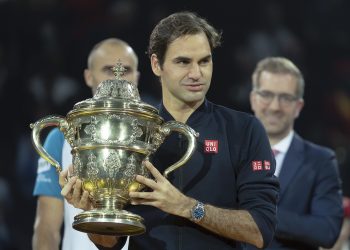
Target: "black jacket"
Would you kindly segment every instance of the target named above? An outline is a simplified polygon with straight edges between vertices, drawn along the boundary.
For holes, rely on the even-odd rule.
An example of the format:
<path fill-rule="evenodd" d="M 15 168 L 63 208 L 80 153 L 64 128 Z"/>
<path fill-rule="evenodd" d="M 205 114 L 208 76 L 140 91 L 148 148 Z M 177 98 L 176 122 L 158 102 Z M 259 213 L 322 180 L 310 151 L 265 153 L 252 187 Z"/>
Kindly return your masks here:
<path fill-rule="evenodd" d="M 205 101 L 189 118 L 187 124 L 200 134 L 197 140 L 197 149 L 189 161 L 184 166 L 170 174 L 169 181 L 186 195 L 208 204 L 223 208 L 248 210 L 257 224 L 262 234 L 266 246 L 272 239 L 276 223 L 276 205 L 279 188 L 278 182 L 274 175 L 275 163 L 265 131 L 259 121 L 253 116 L 245 113 L 239 112 Z M 203 249 L 242 249 L 244 244 L 217 235 L 185 219 L 165 213 L 158 209 L 148 206 L 131 206 L 126 209 L 140 215 L 145 219 L 146 233 L 139 236 L 130 237 L 129 249 L 170 250 L 180 249 L 184 250 Z M 152 159 L 153 164 L 162 172 L 170 165 L 179 159 L 187 148 L 186 140 L 178 134 L 171 134 L 163 143 Z M 214 140 L 218 142 L 218 153 L 208 150 L 206 145 L 207 140 Z M 161 105 L 160 114 L 166 121 L 174 119 Z"/>

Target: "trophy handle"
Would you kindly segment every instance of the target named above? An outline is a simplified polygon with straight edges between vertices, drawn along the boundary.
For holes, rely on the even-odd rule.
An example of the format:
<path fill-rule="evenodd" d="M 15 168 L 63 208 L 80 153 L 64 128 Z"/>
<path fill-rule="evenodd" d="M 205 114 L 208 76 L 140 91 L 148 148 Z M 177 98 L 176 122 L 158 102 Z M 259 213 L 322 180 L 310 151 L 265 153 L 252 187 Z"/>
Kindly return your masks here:
<path fill-rule="evenodd" d="M 45 150 L 40 141 L 40 134 L 42 130 L 43 129 L 47 127 L 54 126 L 58 127 L 61 129 L 67 127 L 67 122 L 63 117 L 59 116 L 47 116 L 34 123 L 30 124 L 30 128 L 32 129 L 32 141 L 35 149 L 40 156 L 54 166 L 59 174 L 62 170 L 62 168 L 60 165 L 53 157 L 49 155 L 47 151 Z"/>
<path fill-rule="evenodd" d="M 185 124 L 180 122 L 174 121 L 170 121 L 165 123 L 161 126 L 160 130 L 165 136 L 169 135 L 172 131 L 175 131 L 185 135 L 188 141 L 188 147 L 186 152 L 179 161 L 178 161 L 170 166 L 164 171 L 163 175 L 167 178 L 169 174 L 186 163 L 190 158 L 194 152 L 196 148 L 196 139 L 199 135 L 199 133 L 195 132 L 192 128 Z"/>

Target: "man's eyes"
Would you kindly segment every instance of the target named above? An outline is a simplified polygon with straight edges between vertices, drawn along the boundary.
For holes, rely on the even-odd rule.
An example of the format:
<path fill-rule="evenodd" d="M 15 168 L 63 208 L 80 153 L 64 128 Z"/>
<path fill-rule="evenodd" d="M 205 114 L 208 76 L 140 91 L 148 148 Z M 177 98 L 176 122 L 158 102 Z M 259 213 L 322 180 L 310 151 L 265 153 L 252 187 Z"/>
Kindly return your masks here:
<path fill-rule="evenodd" d="M 185 65 L 187 65 L 191 63 L 190 61 L 184 60 L 179 60 L 181 61 L 176 61 L 176 64 Z M 205 65 L 209 63 L 211 61 L 208 59 L 204 60 L 203 60 L 198 63 L 200 65 Z"/>
<path fill-rule="evenodd" d="M 186 65 L 190 63 L 188 60 L 179 60 L 175 62 L 178 64 L 185 64 Z"/>
<path fill-rule="evenodd" d="M 211 59 L 205 59 L 201 61 L 200 62 L 201 65 L 210 63 Z"/>
<path fill-rule="evenodd" d="M 278 99 L 287 102 L 292 102 L 296 100 L 298 98 L 295 96 L 290 94 L 276 94 L 272 92 L 265 91 L 261 91 L 260 93 L 259 91 L 260 96 L 267 99 L 272 99 L 277 95 Z"/>
<path fill-rule="evenodd" d="M 104 67 L 103 70 L 104 73 L 109 74 L 113 74 L 114 71 L 112 67 Z M 124 74 L 126 74 L 130 72 L 131 70 L 132 69 L 128 67 L 124 67 Z"/>
<path fill-rule="evenodd" d="M 103 72 L 107 74 L 113 74 L 113 69 L 111 68 L 103 68 Z"/>
<path fill-rule="evenodd" d="M 267 92 L 261 91 L 260 94 L 261 96 L 266 97 L 274 97 L 275 95 L 275 94 L 271 92 Z"/>
<path fill-rule="evenodd" d="M 287 94 L 281 94 L 280 97 L 281 99 L 286 101 L 291 102 L 295 100 L 296 98 L 297 97 Z"/>

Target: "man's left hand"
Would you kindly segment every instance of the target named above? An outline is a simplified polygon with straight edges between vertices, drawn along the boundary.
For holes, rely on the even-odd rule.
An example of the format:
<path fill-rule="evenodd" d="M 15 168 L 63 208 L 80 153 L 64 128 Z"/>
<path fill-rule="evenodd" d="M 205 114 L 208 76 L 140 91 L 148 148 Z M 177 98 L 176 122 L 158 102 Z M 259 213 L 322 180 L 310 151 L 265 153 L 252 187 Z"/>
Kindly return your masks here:
<path fill-rule="evenodd" d="M 187 218 L 190 218 L 190 212 L 191 208 L 195 205 L 196 201 L 191 198 L 186 196 L 182 193 L 167 180 L 149 161 L 144 163 L 146 168 L 150 171 L 154 178 L 155 179 L 150 179 L 140 175 L 136 175 L 136 181 L 148 187 L 154 191 L 147 192 L 131 192 L 129 193 L 131 200 L 131 205 L 149 205 L 158 208 L 167 213 Z"/>

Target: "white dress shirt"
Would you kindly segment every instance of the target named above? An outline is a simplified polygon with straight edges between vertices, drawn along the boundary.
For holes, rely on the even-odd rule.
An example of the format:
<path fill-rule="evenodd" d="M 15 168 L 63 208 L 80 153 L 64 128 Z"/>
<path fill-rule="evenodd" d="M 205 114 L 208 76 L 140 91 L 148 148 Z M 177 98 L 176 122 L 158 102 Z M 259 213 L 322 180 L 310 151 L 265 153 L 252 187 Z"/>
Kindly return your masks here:
<path fill-rule="evenodd" d="M 275 156 L 276 164 L 275 176 L 279 176 L 282 166 L 284 160 L 287 152 L 289 148 L 293 138 L 294 132 L 295 131 L 291 130 L 288 135 L 279 142 L 276 144 L 272 146 L 272 150 L 273 150 L 277 152 Z"/>

